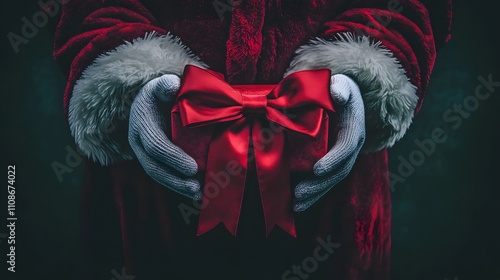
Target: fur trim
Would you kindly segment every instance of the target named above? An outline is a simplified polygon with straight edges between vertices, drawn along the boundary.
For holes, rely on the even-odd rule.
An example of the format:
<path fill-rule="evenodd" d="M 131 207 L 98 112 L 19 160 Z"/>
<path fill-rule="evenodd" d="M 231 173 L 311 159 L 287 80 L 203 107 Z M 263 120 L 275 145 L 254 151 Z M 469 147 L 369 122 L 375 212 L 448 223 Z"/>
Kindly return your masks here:
<path fill-rule="evenodd" d="M 417 88 L 411 84 L 398 60 L 379 42 L 374 42 L 365 36 L 359 37 L 346 33 L 339 36 L 337 41 L 328 41 L 318 38 L 313 40 L 307 45 L 302 46 L 297 50 L 296 55 L 285 75 L 301 70 L 320 68 L 330 68 L 333 74 L 345 74 L 357 81 L 362 92 L 366 113 L 366 124 L 367 136 L 363 150 L 367 152 L 380 150 L 391 146 L 404 135 L 411 123 L 418 100 L 416 93 Z"/>
<path fill-rule="evenodd" d="M 87 156 L 103 165 L 106 165 L 135 158 L 134 154 L 128 143 L 127 135 L 128 127 L 128 115 L 130 107 L 139 89 L 147 82 L 164 74 L 171 74 L 182 75 L 185 64 L 192 64 L 206 68 L 205 64 L 192 54 L 189 49 L 182 44 L 179 39 L 169 34 L 163 36 L 153 32 L 130 42 L 126 42 L 115 49 L 99 56 L 82 74 L 81 78 L 76 83 L 69 104 L 69 124 L 76 143 Z"/>

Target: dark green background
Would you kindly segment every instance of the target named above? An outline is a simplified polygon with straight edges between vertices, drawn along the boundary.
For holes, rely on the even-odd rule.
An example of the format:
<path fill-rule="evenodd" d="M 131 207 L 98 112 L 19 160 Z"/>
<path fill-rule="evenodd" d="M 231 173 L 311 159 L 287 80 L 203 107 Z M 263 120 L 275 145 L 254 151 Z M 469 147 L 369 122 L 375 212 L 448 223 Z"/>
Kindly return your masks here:
<path fill-rule="evenodd" d="M 462 104 L 466 97 L 473 94 L 479 83 L 477 77 L 492 74 L 495 81 L 500 81 L 498 47 L 498 8 L 478 1 L 455 1 L 452 41 L 439 52 L 432 79 L 423 108 L 405 138 L 390 150 L 391 173 L 397 174 L 400 157 L 407 158 L 416 148 L 415 139 L 428 139 L 436 127 L 444 128 L 448 137 L 405 181 L 393 184 L 393 280 L 415 279 L 438 280 L 500 279 L 500 184 L 498 180 L 500 151 L 497 145 L 500 141 L 499 124 L 500 86 L 455 130 L 443 120 L 443 114 L 455 104 Z M 36 1 L 16 1 L 2 4 L 2 73 L 1 77 L 2 150 L 0 167 L 6 171 L 9 163 L 17 166 L 17 270 L 17 278 L 9 274 L 5 279 L 73 279 L 81 268 L 78 256 L 79 204 L 82 164 L 64 176 L 60 183 L 51 167 L 52 162 L 65 163 L 66 146 L 74 147 L 62 110 L 62 96 L 66 80 L 52 60 L 52 34 L 50 25 L 40 29 L 38 34 L 25 45 L 21 45 L 19 53 L 15 54 L 6 36 L 10 32 L 20 33 L 23 15 L 31 19 L 37 8 Z M 6 271 L 5 255 L 7 242 L 3 239 L 0 244 L 0 276 Z M 6 186 L 1 192 L 0 225 L 5 224 Z M 39 275 L 35 278 L 22 277 L 19 273 Z M 0 234 L 8 231 L 1 225 Z"/>

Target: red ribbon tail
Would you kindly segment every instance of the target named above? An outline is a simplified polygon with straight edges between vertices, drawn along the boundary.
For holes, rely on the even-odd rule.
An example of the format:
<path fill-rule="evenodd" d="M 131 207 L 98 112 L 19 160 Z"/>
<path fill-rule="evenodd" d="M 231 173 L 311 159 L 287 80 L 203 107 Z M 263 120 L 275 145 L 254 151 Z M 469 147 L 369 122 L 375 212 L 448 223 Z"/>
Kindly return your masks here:
<path fill-rule="evenodd" d="M 289 216 L 292 218 L 290 219 L 277 221 L 274 225 L 270 224 L 266 224 L 266 236 L 267 238 L 274 227 L 274 226 L 278 226 L 279 227 L 285 232 L 291 236 L 295 238 L 297 238 L 296 230 L 294 221 L 293 216 Z"/>
<path fill-rule="evenodd" d="M 297 237 L 292 208 L 292 203 L 289 179 L 289 172 L 279 173 L 282 174 L 287 174 L 281 178 L 277 176 L 280 182 L 275 182 L 274 185 L 268 185 L 275 189 L 281 189 L 277 191 L 261 190 L 261 197 L 265 215 L 266 238 L 274 228 L 276 226 L 280 227 L 286 233 L 295 238 Z M 279 195 L 280 199 L 271 199 Z"/>
<path fill-rule="evenodd" d="M 200 215 L 200 223 L 199 223 L 197 232 L 197 236 L 200 236 L 208 232 L 218 225 L 221 221 L 218 222 L 218 221 L 211 219 L 212 220 L 207 220 L 204 214 L 201 214 L 205 212 L 201 210 Z M 203 222 L 201 222 L 202 221 L 203 219 Z"/>
<path fill-rule="evenodd" d="M 248 150 L 250 139 L 250 127 L 245 124 L 244 119 L 233 124 L 229 130 L 215 132 L 209 150 L 205 182 L 203 190 L 203 198 L 200 213 L 197 236 L 201 235 L 209 231 L 222 222 L 232 235 L 236 236 L 243 199 L 248 161 Z"/>
<path fill-rule="evenodd" d="M 255 122 L 252 134 L 258 179 L 260 192 L 264 215 L 266 230 L 266 237 L 269 235 L 274 227 L 278 226 L 290 235 L 296 238 L 296 232 L 292 209 L 292 198 L 290 186 L 290 175 L 288 167 L 287 153 L 284 152 L 285 148 L 285 136 L 283 129 L 275 128 L 270 135 L 271 139 L 263 139 L 262 126 L 259 122 Z"/>

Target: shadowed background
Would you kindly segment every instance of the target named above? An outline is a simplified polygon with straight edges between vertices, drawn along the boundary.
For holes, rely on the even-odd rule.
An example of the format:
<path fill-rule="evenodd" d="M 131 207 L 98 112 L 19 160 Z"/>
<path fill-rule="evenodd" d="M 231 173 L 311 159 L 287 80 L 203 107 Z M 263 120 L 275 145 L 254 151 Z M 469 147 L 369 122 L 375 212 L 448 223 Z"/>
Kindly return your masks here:
<path fill-rule="evenodd" d="M 423 107 L 406 136 L 390 152 L 390 170 L 392 175 L 393 227 L 392 271 L 394 280 L 418 279 L 437 280 L 500 279 L 500 183 L 498 178 L 500 151 L 500 137 L 498 121 L 500 116 L 500 86 L 465 117 L 461 116 L 459 126 L 456 112 L 447 117 L 456 117 L 454 122 L 444 116 L 456 104 L 463 104 L 467 97 L 474 95 L 480 76 L 487 80 L 491 73 L 493 81 L 500 81 L 498 46 L 495 41 L 498 35 L 496 13 L 498 8 L 472 1 L 455 1 L 452 40 L 439 52 L 429 89 Z M 74 279 L 83 268 L 79 259 L 79 201 L 83 164 L 77 164 L 59 180 L 52 168 L 53 163 L 66 164 L 67 148 L 76 149 L 63 115 L 62 96 L 66 80 L 52 58 L 52 33 L 54 20 L 39 29 L 35 36 L 19 46 L 19 53 L 15 53 L 7 37 L 9 31 L 20 35 L 24 17 L 31 19 L 38 8 L 35 0 L 4 3 L 1 30 L 2 38 L 2 69 L 1 82 L 2 94 L 1 167 L 6 171 L 7 165 L 16 164 L 16 206 L 18 220 L 16 230 L 16 275 L 8 274 L 6 279 Z M 416 161 L 410 158 L 420 149 L 415 141 L 430 139 L 435 128 L 441 128 L 448 138 L 442 143 L 437 143 L 434 151 Z M 6 271 L 7 241 L 1 237 L 7 230 L 0 222 L 0 276 Z M 5 222 L 7 187 L 0 190 L 2 198 L 0 220 Z M 411 168 L 404 174 L 398 170 L 407 160 Z M 28 278 L 35 274 L 39 278 Z"/>

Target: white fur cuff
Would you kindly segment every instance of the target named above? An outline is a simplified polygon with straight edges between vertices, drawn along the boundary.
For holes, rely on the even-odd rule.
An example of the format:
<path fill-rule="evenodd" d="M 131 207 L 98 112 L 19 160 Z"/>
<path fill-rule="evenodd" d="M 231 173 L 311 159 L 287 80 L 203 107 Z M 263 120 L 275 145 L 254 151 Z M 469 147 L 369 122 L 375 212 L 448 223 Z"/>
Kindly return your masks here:
<path fill-rule="evenodd" d="M 161 35 L 153 32 L 145 35 L 145 37 L 136 39 L 131 42 L 126 42 L 115 49 L 100 56 L 83 72 L 81 78 L 76 82 L 69 104 L 69 122 L 71 131 L 78 146 L 91 159 L 105 165 L 131 159 L 135 157 L 128 143 L 127 134 L 129 109 L 138 90 L 147 82 L 164 74 L 171 74 L 182 75 L 185 64 L 193 64 L 203 68 L 207 67 L 195 56 L 176 38 L 169 34 Z"/>
<path fill-rule="evenodd" d="M 344 74 L 350 76 L 357 82 L 361 89 L 366 112 L 366 139 L 363 151 L 375 151 L 391 146 L 404 135 L 411 123 L 417 103 L 416 87 L 410 83 L 403 68 L 393 54 L 379 42 L 372 42 L 367 36 L 357 37 L 346 33 L 335 41 L 328 41 L 321 39 L 312 40 L 310 44 L 300 47 L 297 51 L 295 57 L 285 75 L 301 70 L 320 68 L 330 68 L 333 74 Z"/>

